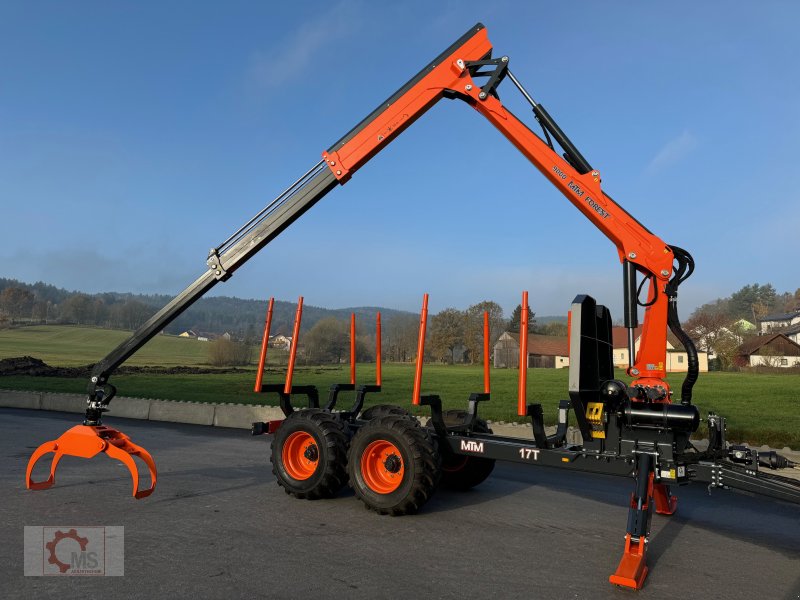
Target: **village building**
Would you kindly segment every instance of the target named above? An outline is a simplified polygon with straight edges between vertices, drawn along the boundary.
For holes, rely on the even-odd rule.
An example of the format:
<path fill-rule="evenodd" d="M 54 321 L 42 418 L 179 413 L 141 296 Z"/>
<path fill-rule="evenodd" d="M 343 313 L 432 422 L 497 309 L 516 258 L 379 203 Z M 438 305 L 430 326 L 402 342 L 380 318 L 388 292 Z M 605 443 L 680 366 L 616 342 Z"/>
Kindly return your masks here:
<path fill-rule="evenodd" d="M 688 371 L 688 353 L 681 348 L 680 344 L 670 333 L 667 340 L 665 369 L 668 373 Z M 629 368 L 628 333 L 628 329 L 624 327 L 612 327 L 613 363 L 616 368 L 625 369 Z M 708 372 L 708 352 L 698 350 L 699 372 Z M 635 351 L 638 352 L 641 342 L 642 326 L 634 329 Z"/>
<path fill-rule="evenodd" d="M 535 368 L 561 368 L 569 366 L 569 354 L 567 337 L 541 335 L 537 334 L 528 334 L 528 359 L 527 366 Z M 504 332 L 498 339 L 493 348 L 493 363 L 495 368 L 519 368 L 519 333 Z"/>
<path fill-rule="evenodd" d="M 232 341 L 233 337 L 228 331 L 220 335 L 206 332 L 197 332 L 193 330 L 187 330 L 179 334 L 179 337 L 182 337 L 192 339 L 196 339 L 197 341 L 206 342 L 220 338 Z"/>
<path fill-rule="evenodd" d="M 765 335 L 756 336 L 745 341 L 737 350 L 736 364 L 741 367 L 747 366 L 751 367 L 764 366 L 771 367 L 788 368 L 800 365 L 800 344 L 794 341 L 782 333 L 773 333 Z"/>
<path fill-rule="evenodd" d="M 800 344 L 800 323 L 789 327 L 781 332 L 794 342 Z"/>
<path fill-rule="evenodd" d="M 528 367 L 539 368 L 563 368 L 569 366 L 569 345 L 567 337 L 528 334 Z M 504 332 L 494 345 L 493 362 L 495 368 L 517 368 L 519 364 L 519 333 Z M 625 369 L 629 367 L 628 352 L 628 330 L 623 327 L 612 327 L 612 360 L 616 368 Z M 670 372 L 688 372 L 688 355 L 685 351 L 676 349 L 677 340 L 667 340 L 665 371 Z M 698 351 L 699 372 L 708 372 L 708 354 L 703 351 Z M 636 352 L 638 351 L 641 340 L 641 327 L 634 330 Z"/>
<path fill-rule="evenodd" d="M 759 320 L 761 334 L 771 333 L 782 329 L 800 325 L 800 310 L 796 310 L 791 312 L 769 315 Z"/>
<path fill-rule="evenodd" d="M 292 339 L 290 336 L 287 336 L 280 334 L 272 336 L 270 336 L 268 344 L 270 347 L 288 350 L 290 350 Z"/>

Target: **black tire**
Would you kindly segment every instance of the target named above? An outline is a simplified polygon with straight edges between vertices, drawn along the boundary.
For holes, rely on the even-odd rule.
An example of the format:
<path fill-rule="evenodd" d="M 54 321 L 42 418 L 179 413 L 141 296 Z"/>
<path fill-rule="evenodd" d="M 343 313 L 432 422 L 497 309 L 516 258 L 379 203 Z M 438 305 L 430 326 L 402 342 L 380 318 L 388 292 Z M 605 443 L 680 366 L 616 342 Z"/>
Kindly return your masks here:
<path fill-rule="evenodd" d="M 368 508 L 378 513 L 396 516 L 415 513 L 428 501 L 435 491 L 441 474 L 441 459 L 435 439 L 427 434 L 423 429 L 404 416 L 388 415 L 371 420 L 357 431 L 351 442 L 348 460 L 350 483 L 356 495 Z M 375 484 L 376 476 L 381 483 L 390 480 L 396 473 L 393 468 L 399 469 L 399 479 L 386 483 L 388 487 L 395 485 L 393 489 L 381 491 Z M 391 449 L 384 462 L 380 461 L 381 454 L 374 449 L 389 444 Z"/>
<path fill-rule="evenodd" d="M 377 418 L 387 416 L 402 416 L 411 418 L 418 423 L 408 410 L 396 405 L 386 404 L 379 404 L 366 409 L 360 414 L 359 419 L 368 421 Z"/>
<path fill-rule="evenodd" d="M 442 459 L 442 485 L 450 489 L 463 491 L 473 488 L 487 479 L 495 467 L 495 460 L 481 457 L 461 455 L 452 455 L 448 456 L 445 454 Z M 443 413 L 445 424 L 451 426 L 463 424 L 467 413 L 463 410 L 448 410 Z M 474 431 L 478 433 L 493 433 L 484 419 L 477 418 Z M 426 428 L 432 429 L 433 425 L 430 418 L 426 424 Z"/>
<path fill-rule="evenodd" d="M 273 473 L 279 485 L 289 494 L 301 499 L 311 499 L 329 498 L 334 496 L 347 484 L 347 462 L 348 438 L 341 421 L 329 413 L 319 409 L 305 409 L 294 411 L 285 419 L 276 432 L 272 444 L 271 460 Z M 298 465 L 293 456 L 305 440 L 307 445 L 302 466 Z M 304 468 L 306 472 L 300 473 Z"/>

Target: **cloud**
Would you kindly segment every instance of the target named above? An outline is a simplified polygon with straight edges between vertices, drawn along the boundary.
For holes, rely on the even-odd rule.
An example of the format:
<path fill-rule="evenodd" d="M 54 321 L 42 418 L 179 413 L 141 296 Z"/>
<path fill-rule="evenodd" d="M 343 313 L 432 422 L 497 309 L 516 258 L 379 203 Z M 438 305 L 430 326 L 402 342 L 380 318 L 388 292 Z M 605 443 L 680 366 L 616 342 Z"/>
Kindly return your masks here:
<path fill-rule="evenodd" d="M 658 152 L 645 169 L 645 174 L 649 175 L 653 175 L 678 162 L 691 153 L 698 146 L 698 140 L 690 131 L 684 130 L 680 135 L 667 142 Z"/>
<path fill-rule="evenodd" d="M 351 35 L 358 27 L 358 21 L 348 2 L 339 2 L 332 10 L 304 23 L 276 46 L 253 54 L 247 73 L 247 80 L 260 91 L 272 91 L 301 76 L 312 63 L 323 59 L 324 51 L 334 43 Z"/>

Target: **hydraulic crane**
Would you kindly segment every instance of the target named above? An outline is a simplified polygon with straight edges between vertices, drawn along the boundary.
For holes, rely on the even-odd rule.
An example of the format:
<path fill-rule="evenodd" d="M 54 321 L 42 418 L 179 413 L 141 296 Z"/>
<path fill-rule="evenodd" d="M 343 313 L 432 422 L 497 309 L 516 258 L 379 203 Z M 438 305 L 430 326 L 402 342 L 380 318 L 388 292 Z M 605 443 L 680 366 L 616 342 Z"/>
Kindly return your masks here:
<path fill-rule="evenodd" d="M 297 497 L 324 497 L 335 493 L 349 480 L 359 498 L 379 513 L 402 514 L 416 511 L 431 494 L 442 473 L 460 473 L 459 481 L 475 485 L 488 475 L 496 459 L 635 477 L 623 557 L 611 582 L 639 589 L 647 574 L 645 557 L 651 510 L 670 515 L 677 503 L 668 486 L 706 480 L 712 487 L 736 487 L 800 503 L 800 488 L 790 480 L 760 473 L 758 465 L 791 466 L 784 458 L 726 444 L 724 418 L 709 416 L 710 448 L 697 453 L 688 440 L 700 423 L 699 411 L 692 402 L 692 389 L 698 375 L 697 351 L 681 327 L 677 307 L 678 288 L 695 269 L 689 252 L 661 240 L 613 200 L 602 188 L 601 173 L 586 160 L 540 102 L 536 102 L 512 73 L 507 56 L 494 57 L 485 26 L 477 23 L 332 146 L 322 152 L 322 159 L 232 235 L 209 251 L 206 271 L 92 369 L 84 422 L 36 451 L 27 468 L 28 487 L 45 488 L 53 484 L 56 465 L 62 454 L 90 457 L 104 450 L 130 466 L 137 498 L 153 493 L 156 473 L 152 457 L 122 434 L 100 423 L 117 389 L 108 381 L 114 370 L 211 288 L 232 276 L 241 266 L 338 185 L 345 185 L 356 172 L 442 98 L 461 100 L 488 120 L 587 218 L 616 246 L 623 269 L 624 323 L 628 330 L 630 384 L 615 379 L 611 358 L 610 313 L 587 294 L 576 297 L 571 309 L 569 401 L 561 402 L 558 434 L 545 437 L 540 405 L 527 405 L 521 392 L 517 412 L 531 419 L 535 442 L 493 436 L 477 414 L 479 403 L 489 399 L 489 393 L 472 394 L 467 412 L 457 418 L 442 412 L 439 397 L 422 395 L 417 384 L 411 403 L 431 406 L 431 423 L 423 429 L 399 407 L 334 412 L 334 405 L 295 410 L 285 395 L 280 402 L 287 419 L 260 425 L 256 431 L 274 433 L 272 467 L 280 484 Z M 688 373 L 677 398 L 665 379 L 668 329 L 678 337 L 688 354 Z M 542 135 L 537 134 L 501 103 L 497 90 L 507 80 L 529 104 Z M 36 483 L 30 479 L 34 462 L 48 452 L 56 453 L 48 481 Z M 152 487 L 138 493 L 138 476 L 129 455 L 142 457 L 150 467 Z M 565 438 L 568 410 L 573 412 L 584 443 L 570 446 Z M 633 345 L 639 307 L 644 307 L 640 348 Z M 639 300 L 646 283 L 646 301 Z"/>

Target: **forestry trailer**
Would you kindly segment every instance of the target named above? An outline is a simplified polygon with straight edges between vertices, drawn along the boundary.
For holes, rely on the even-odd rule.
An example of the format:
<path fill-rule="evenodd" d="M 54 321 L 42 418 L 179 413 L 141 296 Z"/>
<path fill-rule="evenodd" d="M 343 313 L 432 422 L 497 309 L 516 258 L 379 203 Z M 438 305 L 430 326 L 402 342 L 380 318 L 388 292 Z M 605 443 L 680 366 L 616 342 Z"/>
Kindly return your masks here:
<path fill-rule="evenodd" d="M 546 436 L 541 405 L 525 402 L 525 369 L 521 367 L 518 414 L 531 420 L 533 440 L 496 436 L 478 415 L 480 403 L 489 400 L 488 388 L 469 397 L 466 411 L 443 412 L 439 397 L 421 394 L 420 383 L 426 305 L 423 309 L 416 383 L 411 403 L 430 407 L 430 421 L 424 427 L 403 408 L 382 404 L 362 411 L 365 395 L 380 392 L 380 385 L 339 384 L 321 409 L 315 387 L 290 385 L 264 388 L 279 393 L 285 420 L 254 424 L 254 433 L 272 433 L 272 464 L 278 483 L 297 498 L 323 498 L 337 494 L 349 482 L 358 498 L 378 513 L 397 515 L 415 512 L 431 497 L 440 481 L 465 489 L 478 484 L 490 474 L 496 460 L 624 476 L 635 479 L 622 558 L 611 583 L 639 589 L 647 576 L 646 553 L 652 510 L 669 516 L 678 506 L 671 489 L 695 481 L 716 488 L 736 488 L 800 504 L 800 485 L 794 480 L 762 471 L 761 467 L 786 468 L 794 465 L 781 456 L 727 443 L 725 419 L 712 413 L 707 419 L 709 445 L 701 452 L 689 441 L 702 420 L 691 395 L 699 370 L 696 348 L 679 323 L 677 301 L 679 287 L 691 274 L 695 265 L 688 251 L 663 242 L 602 190 L 600 172 L 587 161 L 543 106 L 533 99 L 510 70 L 508 56 L 494 57 L 485 27 L 477 23 L 345 135 L 321 154 L 321 160 L 236 232 L 209 252 L 205 272 L 92 369 L 84 422 L 37 449 L 30 460 L 25 478 L 30 489 L 51 487 L 59 458 L 65 454 L 89 458 L 103 451 L 125 463 L 131 469 L 137 499 L 152 494 L 157 477 L 153 457 L 120 432 L 100 423 L 117 389 L 108 380 L 115 369 L 216 284 L 230 278 L 234 272 L 333 189 L 348 182 L 356 172 L 437 102 L 445 98 L 464 101 L 497 128 L 556 188 L 616 246 L 622 266 L 624 325 L 628 329 L 629 381 L 620 381 L 613 372 L 610 311 L 586 294 L 577 296 L 571 307 L 570 333 L 569 400 L 560 402 L 557 433 Z M 665 381 L 668 329 L 681 341 L 688 356 L 688 373 L 678 394 Z M 497 93 L 499 85 L 510 82 L 529 104 L 541 133 L 537 134 L 504 106 Z M 48 480 L 34 483 L 30 478 L 35 461 L 49 452 L 55 453 Z M 151 487 L 140 491 L 133 455 L 145 460 L 151 475 Z M 335 410 L 337 393 L 347 390 L 355 391 L 354 407 L 343 411 Z M 568 412 L 572 412 L 582 443 L 567 443 Z M 637 352 L 634 337 L 639 307 L 644 307 L 640 345 Z M 307 408 L 295 409 L 290 399 L 298 393 L 308 397 Z M 527 361 L 523 334 L 520 364 Z M 646 283 L 645 300 L 639 298 Z"/>

